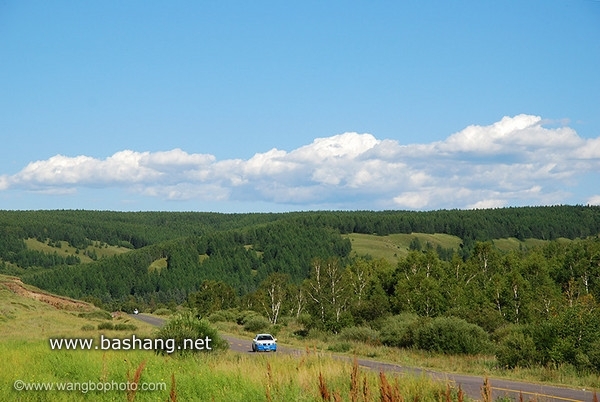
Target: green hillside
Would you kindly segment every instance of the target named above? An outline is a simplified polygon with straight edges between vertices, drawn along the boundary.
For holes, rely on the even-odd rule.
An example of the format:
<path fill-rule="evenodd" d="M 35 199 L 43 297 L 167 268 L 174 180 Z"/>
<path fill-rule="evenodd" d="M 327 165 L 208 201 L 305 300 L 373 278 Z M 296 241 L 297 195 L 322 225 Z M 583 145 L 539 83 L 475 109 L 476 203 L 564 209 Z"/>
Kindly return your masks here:
<path fill-rule="evenodd" d="M 57 241 L 50 245 L 48 240 L 43 242 L 34 238 L 24 239 L 25 244 L 28 249 L 42 252 L 48 254 L 56 254 L 64 257 L 71 256 L 75 256 L 79 258 L 82 263 L 87 263 L 100 258 L 121 254 L 131 250 L 131 248 L 111 245 L 97 241 L 91 240 L 91 244 L 82 249 L 79 249 L 74 247 L 66 241 Z"/>
<path fill-rule="evenodd" d="M 382 258 L 394 264 L 407 255 L 410 249 L 411 242 L 417 239 L 423 248 L 431 247 L 435 250 L 438 246 L 446 249 L 451 249 L 458 250 L 462 241 L 459 237 L 441 233 L 434 234 L 418 233 L 404 234 L 394 234 L 385 236 L 381 236 L 366 234 L 353 233 L 346 236 L 351 241 L 353 254 L 358 255 L 368 255 L 374 258 Z"/>

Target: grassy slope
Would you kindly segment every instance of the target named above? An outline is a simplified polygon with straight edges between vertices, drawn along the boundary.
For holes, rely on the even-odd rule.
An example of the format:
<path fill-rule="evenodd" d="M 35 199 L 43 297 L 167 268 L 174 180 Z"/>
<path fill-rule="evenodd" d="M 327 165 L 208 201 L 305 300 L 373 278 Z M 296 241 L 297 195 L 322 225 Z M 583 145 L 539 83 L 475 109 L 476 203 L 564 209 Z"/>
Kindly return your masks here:
<path fill-rule="evenodd" d="M 76 249 L 63 240 L 61 243 L 63 247 L 53 247 L 36 239 L 29 238 L 24 240 L 28 249 L 40 251 L 49 254 L 57 253 L 57 255 L 64 257 L 71 255 L 74 255 L 79 257 L 82 263 L 90 262 L 93 260 L 82 252 L 76 253 Z M 94 245 L 89 246 L 85 249 L 90 252 L 93 252 L 100 258 L 124 253 L 131 250 L 127 248 L 107 245 L 101 247 L 99 242 L 94 242 Z"/>
<path fill-rule="evenodd" d="M 31 286 L 23 284 L 16 278 L 0 274 L 0 341 L 20 340 L 37 340 L 64 334 L 89 337 L 96 334 L 80 329 L 86 325 L 96 326 L 107 319 L 101 317 L 102 311 L 90 304 L 61 296 L 57 296 Z M 148 332 L 154 330 L 149 325 L 135 321 L 135 325 L 141 330 Z M 112 321 L 117 322 L 129 323 L 130 319 L 125 317 Z M 93 317 L 96 312 L 95 318 L 81 318 L 84 317 Z"/>
<path fill-rule="evenodd" d="M 449 248 L 458 249 L 462 241 L 461 239 L 455 236 L 444 234 L 428 234 L 422 233 L 400 234 L 395 234 L 383 236 L 356 233 L 345 236 L 351 240 L 353 253 L 360 255 L 370 255 L 375 258 L 383 258 L 395 265 L 399 259 L 404 257 L 408 254 L 411 241 L 417 237 L 423 247 L 429 242 L 435 249 L 438 245 L 447 249 Z M 517 250 L 520 248 L 531 248 L 541 246 L 549 242 L 547 240 L 535 239 L 525 239 L 523 242 L 515 238 L 507 238 L 505 239 L 494 239 L 493 243 L 499 250 L 504 251 Z M 568 242 L 572 240 L 561 238 L 557 241 Z"/>
<path fill-rule="evenodd" d="M 375 258 L 383 258 L 394 264 L 401 258 L 405 257 L 409 251 L 409 246 L 414 237 L 418 238 L 423 248 L 429 242 L 435 248 L 439 245 L 444 248 L 458 248 L 462 241 L 461 239 L 455 236 L 444 234 L 426 234 L 422 233 L 402 234 L 395 234 L 384 236 L 371 235 L 354 233 L 346 236 L 351 240 L 353 252 L 359 255 L 363 255 L 368 254 Z"/>

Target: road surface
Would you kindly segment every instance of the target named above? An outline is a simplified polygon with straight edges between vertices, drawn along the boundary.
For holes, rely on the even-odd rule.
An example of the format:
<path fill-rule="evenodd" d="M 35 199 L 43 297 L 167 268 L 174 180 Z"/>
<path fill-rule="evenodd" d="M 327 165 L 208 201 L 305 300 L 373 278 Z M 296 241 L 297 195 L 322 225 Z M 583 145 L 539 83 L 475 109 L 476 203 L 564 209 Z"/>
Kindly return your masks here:
<path fill-rule="evenodd" d="M 589 390 L 578 389 L 538 384 L 495 378 L 489 378 L 492 390 L 492 397 L 494 401 L 499 397 L 508 396 L 517 401 L 521 393 L 524 401 L 533 400 L 540 402 L 592 402 L 594 398 L 593 392 Z M 405 373 L 417 375 L 425 374 L 435 379 L 450 381 L 461 388 L 470 398 L 481 399 L 481 388 L 484 382 L 484 376 L 467 375 L 451 373 L 445 373 L 426 369 L 401 366 L 397 364 L 383 362 L 361 358 L 357 358 L 358 363 L 362 368 L 389 373 Z M 229 335 L 221 335 L 229 342 L 231 350 L 242 353 L 252 353 L 251 346 L 251 339 L 244 339 Z M 164 319 L 144 314 L 140 314 L 131 316 L 155 326 L 161 326 L 165 321 Z M 279 345 L 277 353 L 294 354 L 301 354 L 305 352 L 301 349 Z M 352 357 L 341 355 L 331 354 L 334 358 L 352 361 Z"/>

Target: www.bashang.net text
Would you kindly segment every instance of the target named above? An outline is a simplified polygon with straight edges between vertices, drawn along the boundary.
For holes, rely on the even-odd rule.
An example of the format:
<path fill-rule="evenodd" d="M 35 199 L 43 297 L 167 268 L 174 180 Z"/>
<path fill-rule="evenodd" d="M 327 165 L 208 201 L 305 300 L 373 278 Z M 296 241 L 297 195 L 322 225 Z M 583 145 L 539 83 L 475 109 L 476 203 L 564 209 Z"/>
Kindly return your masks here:
<path fill-rule="evenodd" d="M 101 335 L 99 339 L 89 338 L 50 338 L 49 342 L 51 350 L 156 350 L 161 350 L 169 354 L 179 350 L 189 350 L 208 351 L 212 350 L 211 344 L 212 339 L 208 337 L 193 339 L 184 339 L 179 343 L 174 339 L 150 338 L 141 338 L 134 335 L 128 338 L 111 338 Z"/>

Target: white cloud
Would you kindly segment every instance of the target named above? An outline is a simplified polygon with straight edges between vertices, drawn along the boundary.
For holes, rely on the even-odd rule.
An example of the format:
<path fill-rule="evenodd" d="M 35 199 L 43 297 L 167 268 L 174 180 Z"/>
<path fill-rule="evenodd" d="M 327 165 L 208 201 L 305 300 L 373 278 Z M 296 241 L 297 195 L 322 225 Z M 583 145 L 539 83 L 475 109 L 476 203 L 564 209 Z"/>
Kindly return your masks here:
<path fill-rule="evenodd" d="M 0 178 L 0 191 L 2 191 L 8 189 L 10 186 L 9 176 L 7 175 L 1 175 Z"/>
<path fill-rule="evenodd" d="M 0 175 L 0 191 L 28 190 L 59 194 L 83 187 L 98 188 L 121 187 L 144 196 L 170 200 L 265 202 L 314 206 L 330 204 L 352 209 L 358 200 L 374 209 L 387 208 L 429 209 L 436 208 L 482 208 L 521 204 L 562 203 L 569 194 L 562 188 L 573 187 L 578 177 L 591 173 L 600 173 L 600 138 L 583 139 L 570 127 L 547 128 L 539 116 L 519 115 L 505 118 L 488 126 L 472 125 L 442 141 L 426 144 L 402 144 L 390 139 L 379 140 L 370 134 L 347 133 L 316 139 L 309 144 L 288 152 L 274 148 L 264 153 L 258 153 L 248 160 L 239 159 L 217 160 L 213 155 L 188 153 L 180 149 L 150 153 L 125 150 L 103 159 L 81 155 L 72 157 L 61 155 L 30 163 L 15 175 Z M 600 196 L 592 196 L 588 202 L 600 204 Z"/>
<path fill-rule="evenodd" d="M 430 203 L 429 191 L 421 191 L 419 192 L 405 192 L 393 198 L 394 203 L 399 207 L 403 208 L 416 209 L 420 209 L 425 207 Z"/>
<path fill-rule="evenodd" d="M 594 195 L 587 199 L 586 205 L 587 204 L 592 205 L 600 205 L 600 195 Z"/>
<path fill-rule="evenodd" d="M 504 207 L 506 204 L 505 200 L 497 199 L 486 199 L 478 201 L 472 205 L 468 205 L 467 204 L 466 209 L 480 209 L 499 208 Z"/>

